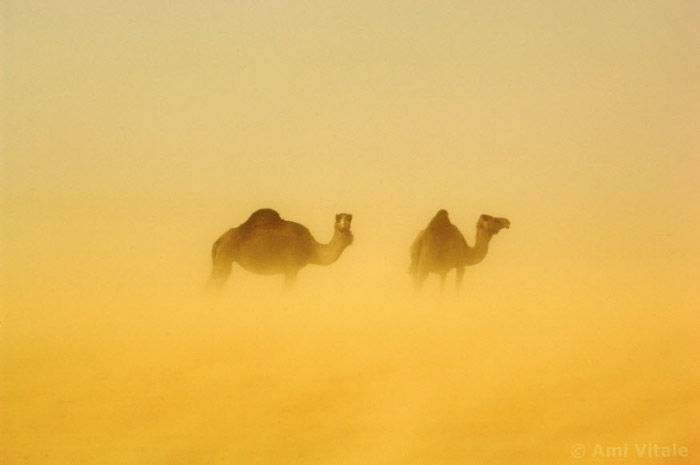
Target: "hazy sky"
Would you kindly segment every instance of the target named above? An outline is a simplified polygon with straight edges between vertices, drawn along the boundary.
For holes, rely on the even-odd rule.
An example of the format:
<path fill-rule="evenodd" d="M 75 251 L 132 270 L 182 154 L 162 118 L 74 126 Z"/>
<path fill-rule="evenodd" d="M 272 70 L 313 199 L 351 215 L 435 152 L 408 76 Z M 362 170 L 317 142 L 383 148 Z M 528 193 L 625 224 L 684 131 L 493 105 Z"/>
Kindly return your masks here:
<path fill-rule="evenodd" d="M 224 228 L 238 224 L 255 208 L 269 206 L 308 225 L 324 241 L 330 234 L 332 215 L 340 210 L 354 213 L 358 239 L 354 262 L 390 256 L 390 266 L 404 269 L 409 241 L 438 208 L 448 208 L 455 222 L 470 236 L 478 213 L 510 217 L 514 228 L 498 239 L 504 265 L 558 267 L 580 264 L 584 273 L 600 267 L 649 268 L 672 279 L 698 265 L 698 147 L 700 56 L 697 52 L 700 9 L 693 1 L 559 1 L 521 2 L 458 2 L 247 2 L 35 1 L 7 2 L 4 7 L 5 81 L 4 206 L 10 262 L 54 267 L 98 229 L 109 249 L 132 244 L 131 232 L 158 224 L 171 234 L 168 245 L 195 257 L 190 247 L 213 240 Z M 61 229 L 51 260 L 32 245 L 55 226 Z"/>

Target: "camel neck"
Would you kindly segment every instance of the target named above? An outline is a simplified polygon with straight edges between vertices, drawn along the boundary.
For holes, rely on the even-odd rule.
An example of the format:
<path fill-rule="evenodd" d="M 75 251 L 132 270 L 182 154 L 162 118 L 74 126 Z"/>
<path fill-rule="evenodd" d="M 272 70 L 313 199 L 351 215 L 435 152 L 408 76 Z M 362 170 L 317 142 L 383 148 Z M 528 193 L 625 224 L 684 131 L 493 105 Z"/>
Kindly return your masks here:
<path fill-rule="evenodd" d="M 493 234 L 488 233 L 477 227 L 475 247 L 468 248 L 465 263 L 467 265 L 474 265 L 480 263 L 484 259 L 488 252 L 489 243 Z"/>
<path fill-rule="evenodd" d="M 348 235 L 335 230 L 333 236 L 330 241 L 326 244 L 317 243 L 316 249 L 313 257 L 310 263 L 321 265 L 329 265 L 337 261 L 343 251 L 350 243 L 348 239 Z"/>

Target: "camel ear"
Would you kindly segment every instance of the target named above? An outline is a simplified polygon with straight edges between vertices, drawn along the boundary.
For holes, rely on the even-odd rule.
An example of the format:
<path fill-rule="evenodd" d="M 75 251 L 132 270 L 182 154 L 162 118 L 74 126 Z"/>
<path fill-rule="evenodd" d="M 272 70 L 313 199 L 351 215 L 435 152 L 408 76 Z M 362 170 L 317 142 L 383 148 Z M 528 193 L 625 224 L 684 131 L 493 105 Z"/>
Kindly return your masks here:
<path fill-rule="evenodd" d="M 336 214 L 335 217 L 336 222 L 339 221 L 339 220 L 341 216 L 340 214 Z"/>

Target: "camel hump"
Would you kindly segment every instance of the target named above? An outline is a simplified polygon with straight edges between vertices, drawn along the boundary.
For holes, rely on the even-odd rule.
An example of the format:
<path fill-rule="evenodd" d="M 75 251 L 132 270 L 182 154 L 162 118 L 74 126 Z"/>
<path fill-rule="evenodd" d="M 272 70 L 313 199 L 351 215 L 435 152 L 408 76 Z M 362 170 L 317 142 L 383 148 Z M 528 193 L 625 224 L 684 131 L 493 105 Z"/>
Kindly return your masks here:
<path fill-rule="evenodd" d="M 447 211 L 441 208 L 431 220 L 428 225 L 427 229 L 440 229 L 444 228 L 449 225 L 451 225 Z"/>
<path fill-rule="evenodd" d="M 272 209 L 264 208 L 265 209 L 260 209 L 251 214 L 244 224 L 251 226 L 271 225 L 280 222 L 282 220 L 278 212 Z"/>

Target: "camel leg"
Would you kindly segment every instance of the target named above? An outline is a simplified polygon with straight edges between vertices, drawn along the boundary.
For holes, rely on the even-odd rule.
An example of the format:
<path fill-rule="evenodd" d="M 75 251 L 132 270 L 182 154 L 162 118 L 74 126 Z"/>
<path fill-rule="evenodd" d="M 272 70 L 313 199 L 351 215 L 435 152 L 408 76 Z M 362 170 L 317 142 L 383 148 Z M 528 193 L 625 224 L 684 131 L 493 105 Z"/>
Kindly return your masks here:
<path fill-rule="evenodd" d="M 285 274 L 285 288 L 288 292 L 289 291 L 294 287 L 296 281 L 298 270 L 295 270 L 295 271 Z"/>
<path fill-rule="evenodd" d="M 415 271 L 413 276 L 414 278 L 414 289 L 415 293 L 421 292 L 420 291 L 424 282 L 428 275 L 428 273 L 422 270 L 421 270 L 419 266 Z"/>
<path fill-rule="evenodd" d="M 218 254 L 214 259 L 212 269 L 206 288 L 209 290 L 217 292 L 221 291 L 221 290 L 231 274 L 233 259 L 225 254 Z"/>
<path fill-rule="evenodd" d="M 442 295 L 444 292 L 445 283 L 446 281 L 446 277 L 447 273 L 441 273 L 440 276 L 440 294 Z"/>
<path fill-rule="evenodd" d="M 463 277 L 464 277 L 465 267 L 458 267 L 456 271 L 456 278 L 455 282 L 456 286 L 456 291 L 459 292 L 462 283 Z"/>

